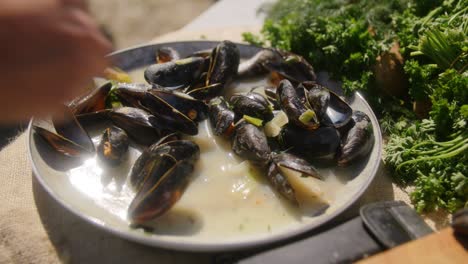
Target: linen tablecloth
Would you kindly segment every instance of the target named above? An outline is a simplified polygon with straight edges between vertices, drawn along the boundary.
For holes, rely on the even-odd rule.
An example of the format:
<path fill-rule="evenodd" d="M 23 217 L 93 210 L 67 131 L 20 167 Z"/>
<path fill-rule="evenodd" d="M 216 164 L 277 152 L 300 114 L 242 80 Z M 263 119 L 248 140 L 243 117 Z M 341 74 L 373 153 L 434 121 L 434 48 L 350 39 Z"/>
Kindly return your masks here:
<path fill-rule="evenodd" d="M 133 263 L 180 263 L 184 262 L 197 263 L 207 263 L 213 260 L 213 254 L 179 252 L 149 247 L 130 242 L 107 233 L 79 219 L 55 202 L 33 178 L 27 151 L 27 134 L 23 133 L 15 139 L 4 149 L 0 153 L 0 263 L 57 263 L 61 262 L 72 263 Z M 392 183 L 390 177 L 381 164 L 377 177 L 360 201 L 342 217 L 355 215 L 360 205 L 371 202 L 387 200 L 401 200 L 409 203 L 408 189 L 402 189 Z M 200 32 L 179 31 L 165 35 L 152 42 L 158 42 L 205 39 L 210 40 L 220 40 L 227 39 L 238 42 L 242 40 L 241 33 L 245 31 L 258 31 L 258 28 L 244 27 L 216 29 Z M 424 216 L 426 221 L 435 229 L 439 229 L 448 225 L 448 218 L 446 212 L 437 212 Z"/>

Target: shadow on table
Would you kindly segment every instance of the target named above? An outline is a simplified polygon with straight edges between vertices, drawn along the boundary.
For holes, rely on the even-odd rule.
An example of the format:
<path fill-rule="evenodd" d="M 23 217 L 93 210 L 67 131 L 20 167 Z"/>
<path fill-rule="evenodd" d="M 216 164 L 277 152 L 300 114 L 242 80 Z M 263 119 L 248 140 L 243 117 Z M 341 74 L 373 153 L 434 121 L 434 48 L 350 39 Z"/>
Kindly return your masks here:
<path fill-rule="evenodd" d="M 73 214 L 63 207 L 49 195 L 37 181 L 33 176 L 33 190 L 35 202 L 43 225 L 48 234 L 49 238 L 59 254 L 63 262 L 68 263 L 179 263 L 211 263 L 215 254 L 208 254 L 173 251 L 145 246 L 119 238 L 84 221 Z"/>

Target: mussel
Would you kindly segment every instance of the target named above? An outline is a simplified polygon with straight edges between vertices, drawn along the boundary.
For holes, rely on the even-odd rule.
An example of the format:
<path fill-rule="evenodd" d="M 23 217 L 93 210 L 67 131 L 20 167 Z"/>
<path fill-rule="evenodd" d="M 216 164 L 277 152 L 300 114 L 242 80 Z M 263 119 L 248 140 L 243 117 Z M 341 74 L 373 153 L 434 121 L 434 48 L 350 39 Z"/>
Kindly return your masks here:
<path fill-rule="evenodd" d="M 227 103 L 223 97 L 216 97 L 209 101 L 209 109 L 210 121 L 212 126 L 214 130 L 214 134 L 218 136 L 222 135 L 228 137 L 234 132 L 234 124 L 235 114 L 229 107 Z"/>
<path fill-rule="evenodd" d="M 123 107 L 121 108 L 115 109 L 107 112 L 108 118 L 117 126 L 125 130 L 129 137 L 137 143 L 144 146 L 148 146 L 154 143 L 161 137 L 162 133 L 158 118 L 143 110 L 138 108 L 128 107 Z"/>
<path fill-rule="evenodd" d="M 240 156 L 250 161 L 261 165 L 265 165 L 268 161 L 270 157 L 271 151 L 266 137 L 263 131 L 262 131 L 257 127 L 253 125 L 246 122 L 243 122 L 237 126 L 232 143 L 232 148 L 235 153 Z"/>
<path fill-rule="evenodd" d="M 307 95 L 308 102 L 315 112 L 319 118 L 321 123 L 325 125 L 332 126 L 339 128 L 345 126 L 350 120 L 353 112 L 350 106 L 337 95 L 328 89 L 320 85 L 316 84 L 312 84 L 312 86 L 308 92 Z"/>
<path fill-rule="evenodd" d="M 210 65 L 207 74 L 206 85 L 218 83 L 225 85 L 237 74 L 238 67 L 240 62 L 240 53 L 238 47 L 233 43 L 229 41 L 223 41 L 214 49 L 210 57 Z"/>
<path fill-rule="evenodd" d="M 281 108 L 286 114 L 288 117 L 289 121 L 295 125 L 311 131 L 317 129 L 320 125 L 319 121 L 313 109 L 308 109 L 304 103 L 299 98 L 296 91 L 291 82 L 287 80 L 284 80 L 280 82 L 276 92 L 277 94 L 277 100 Z"/>
<path fill-rule="evenodd" d="M 158 92 L 152 91 L 145 93 L 141 103 L 150 113 L 157 117 L 159 121 L 158 125 L 170 131 L 176 131 L 184 133 L 190 135 L 194 135 L 198 134 L 198 128 L 197 124 L 189 117 L 170 104 L 159 96 Z M 190 110 L 194 112 L 192 116 L 196 118 L 198 111 L 190 106 L 194 106 L 195 101 L 191 101 L 192 104 L 185 107 L 190 111 L 186 113 L 191 116 Z"/>
<path fill-rule="evenodd" d="M 233 43 L 229 41 L 223 41 L 214 48 L 210 56 L 210 63 L 206 75 L 205 82 L 203 85 L 191 87 L 192 88 L 186 90 L 186 93 L 198 99 L 208 100 L 218 95 L 220 95 L 225 87 L 236 75 L 240 60 L 240 55 L 238 47 Z"/>
<path fill-rule="evenodd" d="M 341 150 L 338 156 L 338 166 L 346 166 L 358 159 L 367 156 L 372 149 L 374 142 L 373 129 L 371 121 L 369 117 L 364 113 L 360 111 L 355 111 L 352 116 L 352 120 L 353 124 L 352 126 L 344 138 L 342 145 Z"/>
<path fill-rule="evenodd" d="M 115 167 L 119 165 L 123 160 L 128 151 L 129 144 L 129 140 L 128 136 L 125 131 L 115 126 L 110 127 L 106 128 L 97 147 L 97 155 L 100 160 L 106 165 L 111 167 Z"/>
<path fill-rule="evenodd" d="M 287 79 L 296 84 L 307 81 L 316 81 L 316 76 L 313 67 L 302 57 L 296 54 L 289 52 L 284 51 L 276 50 L 282 58 L 281 60 L 268 60 L 262 65 L 271 72 L 279 75 L 279 79 Z"/>
<path fill-rule="evenodd" d="M 207 104 L 188 95 L 180 92 L 158 89 L 153 89 L 148 92 L 160 98 L 192 120 L 196 122 L 200 122 L 207 118 L 208 112 L 208 108 Z"/>
<path fill-rule="evenodd" d="M 151 65 L 145 70 L 144 75 L 146 81 L 156 87 L 161 87 L 171 89 L 176 89 L 188 87 L 193 84 L 194 81 L 197 80 L 204 70 L 205 59 L 198 57 L 193 57 L 184 59 Z"/>
<path fill-rule="evenodd" d="M 130 204 L 128 211 L 128 217 L 133 225 L 143 225 L 149 221 L 157 218 L 166 212 L 180 199 L 188 184 L 194 168 L 194 163 L 198 160 L 200 151 L 198 146 L 194 142 L 186 140 L 176 140 L 160 144 L 154 147 L 150 147 L 151 152 L 140 170 L 132 171 L 131 177 L 139 177 L 139 180 L 135 180 L 138 189 L 135 197 Z"/>
<path fill-rule="evenodd" d="M 260 94 L 255 92 L 250 92 L 246 94 L 234 94 L 230 99 L 230 103 L 232 106 L 235 113 L 241 116 L 246 115 L 260 119 L 266 122 L 270 121 L 273 117 L 272 108 L 269 103 L 267 99 Z"/>
<path fill-rule="evenodd" d="M 57 134 L 38 126 L 33 126 L 34 131 L 49 144 L 51 148 L 62 155 L 73 158 L 82 158 L 94 154 L 95 150 L 94 145 L 88 134 L 80 124 L 69 107 L 63 106 L 61 110 L 52 117 L 52 122 L 56 130 Z"/>
<path fill-rule="evenodd" d="M 269 70 L 265 67 L 266 62 L 267 63 L 276 65 L 282 61 L 282 57 L 280 53 L 274 49 L 263 49 L 257 53 L 249 59 L 243 62 L 239 65 L 237 77 L 240 78 L 244 78 L 255 77 L 259 75 L 268 73 Z"/>
<path fill-rule="evenodd" d="M 290 124 L 283 126 L 278 137 L 281 145 L 292 152 L 303 157 L 309 158 L 332 159 L 334 158 L 340 145 L 340 136 L 338 130 L 333 127 L 321 127 L 313 131 L 308 131 Z"/>
<path fill-rule="evenodd" d="M 72 101 L 69 105 L 71 109 L 73 114 L 76 115 L 93 112 L 104 110 L 106 107 L 106 99 L 112 87 L 113 86 L 111 82 L 106 82 L 97 88 L 92 90 L 78 98 Z"/>

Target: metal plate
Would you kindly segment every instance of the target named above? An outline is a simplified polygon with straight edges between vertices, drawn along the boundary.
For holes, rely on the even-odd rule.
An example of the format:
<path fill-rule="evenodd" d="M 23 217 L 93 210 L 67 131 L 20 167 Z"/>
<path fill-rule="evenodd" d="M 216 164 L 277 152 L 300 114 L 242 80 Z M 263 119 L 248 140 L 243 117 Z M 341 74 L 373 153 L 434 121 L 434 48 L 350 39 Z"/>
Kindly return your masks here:
<path fill-rule="evenodd" d="M 189 234 L 153 234 L 130 228 L 127 221 L 121 217 L 116 217 L 116 213 L 112 211 L 112 207 L 101 206 L 70 183 L 74 180 L 70 177 L 69 171 L 60 170 L 61 163 L 51 167 L 43 158 L 48 155 L 32 132 L 31 125 L 42 122 L 38 120 L 32 120 L 29 129 L 29 152 L 34 174 L 37 179 L 47 192 L 63 206 L 82 219 L 117 236 L 144 244 L 166 248 L 191 251 L 225 251 L 251 248 L 283 240 L 316 229 L 335 218 L 353 204 L 365 191 L 375 176 L 380 163 L 382 142 L 380 129 L 376 118 L 370 107 L 361 95 L 357 94 L 348 101 L 353 109 L 362 111 L 368 114 L 372 122 L 374 133 L 374 145 L 369 157 L 356 164 L 344 169 L 353 176 L 346 182 L 345 187 L 340 195 L 341 199 L 333 203 L 325 214 L 303 221 L 285 226 L 271 233 L 263 233 L 232 237 L 221 235 L 215 239 L 198 239 Z M 183 57 L 195 51 L 212 48 L 219 42 L 205 41 L 197 41 L 195 42 L 179 42 L 148 45 L 132 48 L 110 54 L 116 65 L 126 71 L 130 71 L 154 63 L 154 55 L 157 49 L 164 46 L 169 46 L 180 52 Z M 238 44 L 242 58 L 248 58 L 258 52 L 259 48 L 253 46 Z M 126 199 L 120 199 L 118 193 L 110 192 L 101 195 L 107 195 L 117 203 L 125 203 Z M 103 188 L 96 188 L 96 192 L 103 192 Z M 122 175 L 123 183 L 127 175 Z M 323 73 L 318 75 L 324 77 Z M 333 82 L 328 84 L 333 86 Z"/>

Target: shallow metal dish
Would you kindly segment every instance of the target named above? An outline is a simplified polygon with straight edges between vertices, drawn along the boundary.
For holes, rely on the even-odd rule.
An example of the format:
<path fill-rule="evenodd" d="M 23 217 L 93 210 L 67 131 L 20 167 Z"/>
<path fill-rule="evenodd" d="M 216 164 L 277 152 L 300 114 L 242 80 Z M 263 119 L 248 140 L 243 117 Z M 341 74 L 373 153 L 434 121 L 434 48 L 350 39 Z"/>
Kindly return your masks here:
<path fill-rule="evenodd" d="M 370 156 L 359 164 L 351 166 L 346 170 L 352 170 L 353 178 L 347 184 L 347 190 L 342 200 L 332 205 L 332 210 L 309 221 L 294 225 L 286 226 L 282 229 L 269 234 L 264 234 L 214 240 L 210 239 L 198 240 L 192 238 L 188 235 L 154 235 L 130 228 L 128 222 L 116 216 L 111 207 L 98 206 L 91 197 L 86 196 L 74 187 L 66 173 L 50 166 L 43 159 L 44 155 L 48 155 L 39 145 L 31 128 L 32 124 L 38 124 L 39 120 L 32 120 L 29 127 L 29 153 L 35 177 L 49 194 L 63 206 L 82 219 L 100 228 L 123 238 L 144 244 L 166 248 L 191 251 L 225 251 L 249 248 L 280 241 L 318 228 L 326 223 L 331 221 L 348 208 L 364 193 L 375 176 L 380 163 L 382 142 L 380 129 L 376 118 L 370 107 L 361 95 L 356 94 L 350 102 L 353 109 L 362 111 L 368 114 L 373 124 L 375 142 Z M 129 71 L 154 63 L 154 55 L 156 50 L 163 46 L 169 46 L 180 52 L 183 57 L 195 51 L 211 48 L 215 46 L 218 42 L 206 41 L 194 41 L 190 42 L 179 42 L 148 45 L 127 49 L 110 54 L 116 65 L 124 70 Z M 253 46 L 238 44 L 242 58 L 249 58 L 260 49 Z M 58 168 L 61 164 L 55 164 Z M 115 195 L 111 193 L 107 195 Z"/>

